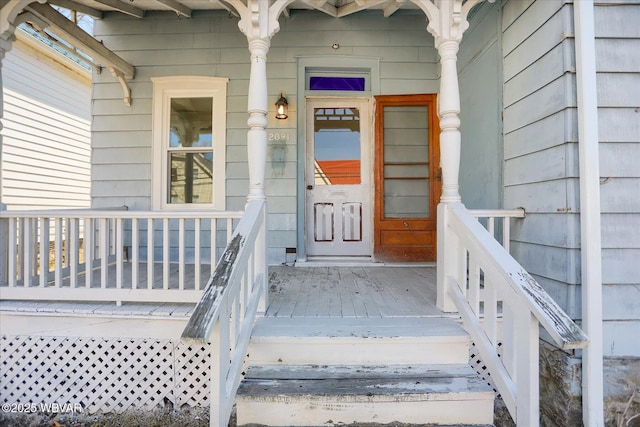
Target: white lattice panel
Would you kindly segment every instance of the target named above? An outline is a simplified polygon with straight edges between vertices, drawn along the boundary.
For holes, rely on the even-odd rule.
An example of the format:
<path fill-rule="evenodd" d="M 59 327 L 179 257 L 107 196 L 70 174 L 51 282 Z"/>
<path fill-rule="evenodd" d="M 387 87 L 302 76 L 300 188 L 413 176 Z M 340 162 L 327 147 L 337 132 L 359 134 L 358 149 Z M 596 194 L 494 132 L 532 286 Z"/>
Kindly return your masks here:
<path fill-rule="evenodd" d="M 0 400 L 4 403 L 39 404 L 60 403 L 81 404 L 87 413 L 104 412 L 120 413 L 130 408 L 151 409 L 170 401 L 174 406 L 207 406 L 209 393 L 209 354 L 206 348 L 191 348 L 170 340 L 33 337 L 1 337 L 0 366 Z"/>
<path fill-rule="evenodd" d="M 500 397 L 500 393 L 498 392 L 495 384 L 487 367 L 482 360 L 475 343 L 471 342 L 469 357 L 469 363 L 474 370 L 481 376 L 494 391 L 496 395 L 496 397 Z M 500 341 L 497 346 L 498 354 L 500 358 L 502 355 L 502 344 Z"/>
<path fill-rule="evenodd" d="M 180 407 L 184 405 L 192 406 L 208 406 L 209 404 L 211 371 L 209 368 L 211 363 L 210 352 L 204 347 L 196 348 L 192 348 L 180 343 L 176 348 L 177 369 L 176 370 L 176 395 L 175 406 Z"/>

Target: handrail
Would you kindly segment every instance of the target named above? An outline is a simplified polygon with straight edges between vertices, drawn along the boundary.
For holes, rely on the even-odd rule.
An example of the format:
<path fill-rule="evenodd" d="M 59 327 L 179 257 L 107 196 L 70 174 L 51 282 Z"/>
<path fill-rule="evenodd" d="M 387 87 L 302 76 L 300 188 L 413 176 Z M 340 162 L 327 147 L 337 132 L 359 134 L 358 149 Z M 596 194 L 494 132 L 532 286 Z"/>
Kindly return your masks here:
<path fill-rule="evenodd" d="M 545 291 L 478 221 L 461 203 L 452 203 L 447 205 L 448 212 L 445 216 L 445 239 L 450 243 L 451 255 L 459 259 L 454 268 L 444 274 L 447 292 L 461 316 L 465 327 L 471 336 L 495 384 L 517 425 L 537 426 L 539 422 L 539 382 L 538 378 L 539 338 L 538 325 L 542 325 L 561 349 L 585 348 L 588 344 L 588 339 L 584 333 Z M 503 333 L 499 334 L 498 319 L 502 319 Z"/>
<path fill-rule="evenodd" d="M 130 210 L 125 206 L 121 207 L 96 209 L 70 209 L 38 210 L 0 210 L 0 218 L 26 218 L 33 219 L 46 217 L 49 218 L 75 218 L 79 219 L 102 218 L 111 219 L 128 218 L 147 219 L 145 218 L 164 219 L 183 218 L 187 219 L 204 218 L 241 218 L 244 212 L 242 211 L 226 211 L 206 210 L 200 209 L 157 211 L 135 210 Z"/>
<path fill-rule="evenodd" d="M 247 349 L 254 322 L 259 310 L 264 310 L 267 303 L 266 228 L 266 207 L 264 201 L 249 201 L 245 214 L 236 228 L 230 242 L 215 269 L 200 300 L 196 306 L 181 336 L 181 341 L 189 345 L 210 347 L 212 358 L 210 425 L 216 427 L 227 426 L 230 418 L 237 389 L 240 383 Z"/>

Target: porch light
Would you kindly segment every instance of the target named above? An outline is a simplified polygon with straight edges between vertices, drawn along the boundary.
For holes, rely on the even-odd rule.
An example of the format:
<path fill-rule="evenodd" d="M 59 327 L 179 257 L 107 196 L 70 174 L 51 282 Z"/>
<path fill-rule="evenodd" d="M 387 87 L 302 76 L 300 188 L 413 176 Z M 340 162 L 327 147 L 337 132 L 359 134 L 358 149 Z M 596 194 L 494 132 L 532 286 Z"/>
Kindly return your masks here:
<path fill-rule="evenodd" d="M 283 93 L 281 93 L 280 97 L 275 104 L 276 108 L 276 118 L 279 119 L 287 119 L 288 117 L 288 102 Z"/>

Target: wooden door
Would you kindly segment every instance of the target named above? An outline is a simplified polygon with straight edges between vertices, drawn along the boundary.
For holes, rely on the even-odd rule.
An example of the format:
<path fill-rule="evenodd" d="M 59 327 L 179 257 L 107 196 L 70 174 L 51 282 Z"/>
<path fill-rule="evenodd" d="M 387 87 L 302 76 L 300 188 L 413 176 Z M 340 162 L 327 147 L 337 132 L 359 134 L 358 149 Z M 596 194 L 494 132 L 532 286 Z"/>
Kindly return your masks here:
<path fill-rule="evenodd" d="M 306 199 L 306 230 L 307 256 L 371 256 L 371 240 L 370 157 L 370 100 L 364 99 L 332 98 L 334 99 L 308 99 L 307 104 L 307 112 Z"/>
<path fill-rule="evenodd" d="M 436 262 L 436 212 L 441 190 L 441 179 L 439 163 L 439 129 L 436 107 L 436 94 L 423 95 L 407 95 L 379 96 L 375 98 L 375 155 L 374 180 L 375 184 L 374 233 L 374 256 L 377 261 L 410 262 Z"/>

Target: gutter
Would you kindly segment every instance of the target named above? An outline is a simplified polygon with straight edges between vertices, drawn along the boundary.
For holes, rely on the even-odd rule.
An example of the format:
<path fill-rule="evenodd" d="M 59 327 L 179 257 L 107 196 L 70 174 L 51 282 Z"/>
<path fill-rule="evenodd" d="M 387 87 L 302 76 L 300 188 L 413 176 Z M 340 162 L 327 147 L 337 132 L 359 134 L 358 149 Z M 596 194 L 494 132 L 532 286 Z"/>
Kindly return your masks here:
<path fill-rule="evenodd" d="M 594 4 L 593 0 L 580 0 L 573 3 L 575 34 L 578 128 L 581 242 L 581 283 L 582 305 L 582 328 L 590 339 L 590 345 L 583 350 L 582 373 L 582 392 L 583 422 L 585 426 L 604 426 L 603 359 L 602 268 L 600 187 L 597 85 L 596 78 Z"/>

